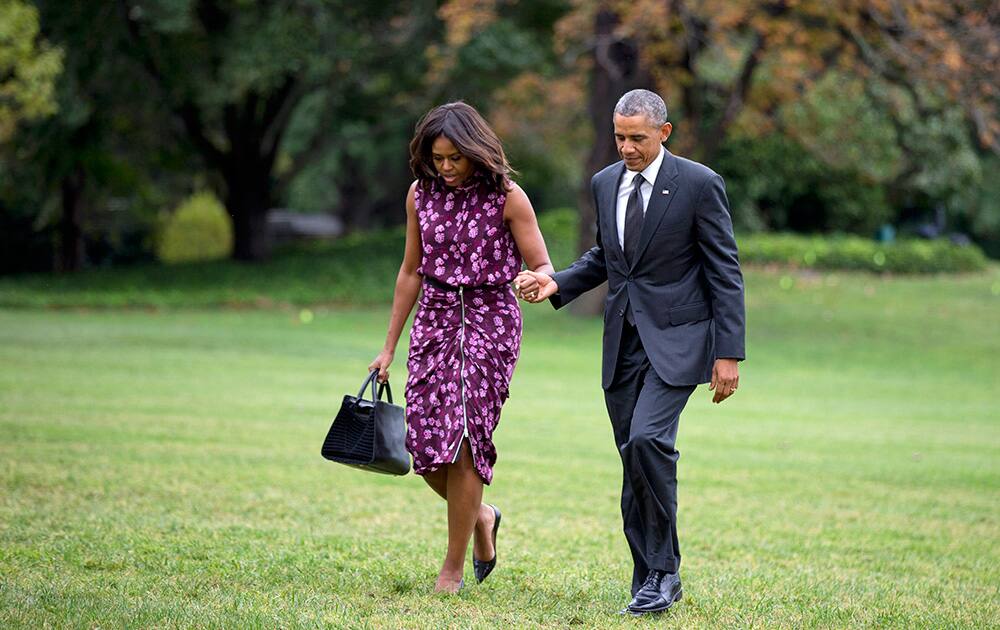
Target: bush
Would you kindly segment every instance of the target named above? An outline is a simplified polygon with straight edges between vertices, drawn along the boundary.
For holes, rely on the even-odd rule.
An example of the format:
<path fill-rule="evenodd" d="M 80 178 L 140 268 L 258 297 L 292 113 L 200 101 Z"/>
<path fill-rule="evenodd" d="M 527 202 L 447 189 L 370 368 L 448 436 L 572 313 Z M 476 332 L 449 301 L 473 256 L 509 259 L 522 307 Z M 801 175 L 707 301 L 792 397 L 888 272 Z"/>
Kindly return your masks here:
<path fill-rule="evenodd" d="M 866 235 L 874 232 L 881 224 L 893 221 L 894 212 L 887 199 L 885 186 L 855 168 L 856 163 L 846 161 L 838 165 L 831 165 L 821 160 L 792 139 L 776 135 L 755 139 L 744 138 L 727 141 L 712 167 L 725 177 L 727 192 L 731 205 L 734 224 L 739 231 L 750 231 L 763 228 L 775 231 L 816 232 L 820 233 L 843 232 Z"/>
<path fill-rule="evenodd" d="M 811 237 L 791 234 L 754 234 L 738 238 L 741 261 L 752 263 L 775 263 L 800 268 L 850 270 L 901 273 L 905 274 L 979 271 L 986 268 L 987 261 L 981 250 L 973 245 L 962 246 L 946 241 L 903 240 L 887 244 L 852 236 Z"/>
<path fill-rule="evenodd" d="M 988 261 L 977 246 L 960 246 L 947 241 L 903 240 L 889 244 L 879 243 L 865 238 L 850 236 L 807 236 L 788 233 L 757 233 L 737 236 L 741 262 L 787 265 L 798 268 L 903 273 L 965 272 L 984 270 Z M 556 269 L 563 269 L 576 259 L 578 215 L 573 209 L 563 208 L 539 213 L 539 224 Z"/>
<path fill-rule="evenodd" d="M 156 251 L 158 259 L 168 264 L 226 258 L 231 254 L 233 245 L 233 231 L 230 218 L 222 205 L 213 194 L 205 192 L 192 195 L 173 212 L 166 220 L 157 243 Z"/>

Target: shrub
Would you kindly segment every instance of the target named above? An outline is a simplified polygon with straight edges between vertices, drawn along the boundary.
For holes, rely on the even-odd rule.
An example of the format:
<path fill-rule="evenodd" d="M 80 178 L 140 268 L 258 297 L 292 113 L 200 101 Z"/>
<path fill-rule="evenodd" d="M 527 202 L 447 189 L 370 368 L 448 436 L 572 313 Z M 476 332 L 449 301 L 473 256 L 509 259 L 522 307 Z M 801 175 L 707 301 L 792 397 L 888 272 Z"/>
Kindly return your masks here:
<path fill-rule="evenodd" d="M 790 233 L 756 233 L 737 235 L 741 262 L 768 264 L 780 264 L 798 268 L 903 273 L 925 273 L 978 271 L 986 268 L 987 261 L 981 250 L 974 245 L 962 246 L 947 241 L 903 240 L 887 244 L 859 237 L 839 235 L 827 236 L 808 236 Z M 539 213 L 539 224 L 555 266 L 560 270 L 576 259 L 575 248 L 577 240 L 578 215 L 573 209 L 562 208 Z"/>
<path fill-rule="evenodd" d="M 158 259 L 168 264 L 225 258 L 230 255 L 233 245 L 233 231 L 230 218 L 221 203 L 211 193 L 203 192 L 191 196 L 176 209 L 166 220 L 158 240 L 156 250 Z"/>
<path fill-rule="evenodd" d="M 741 261 L 753 263 L 775 263 L 800 268 L 850 270 L 901 273 L 905 274 L 979 271 L 986 268 L 987 261 L 981 250 L 973 245 L 957 245 L 947 241 L 903 240 L 887 244 L 852 236 L 813 237 L 790 234 L 755 234 L 738 237 Z"/>

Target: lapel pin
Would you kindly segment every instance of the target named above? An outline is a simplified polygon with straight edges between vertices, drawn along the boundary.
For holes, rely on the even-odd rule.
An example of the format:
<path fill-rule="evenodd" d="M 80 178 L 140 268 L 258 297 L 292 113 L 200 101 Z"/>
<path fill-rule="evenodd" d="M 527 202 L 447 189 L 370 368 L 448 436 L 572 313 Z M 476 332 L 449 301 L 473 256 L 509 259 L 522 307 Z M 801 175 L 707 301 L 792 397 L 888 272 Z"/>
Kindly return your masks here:
<path fill-rule="evenodd" d="M 664 189 L 662 192 L 662 194 L 667 195 L 669 194 L 669 190 L 668 189 Z"/>

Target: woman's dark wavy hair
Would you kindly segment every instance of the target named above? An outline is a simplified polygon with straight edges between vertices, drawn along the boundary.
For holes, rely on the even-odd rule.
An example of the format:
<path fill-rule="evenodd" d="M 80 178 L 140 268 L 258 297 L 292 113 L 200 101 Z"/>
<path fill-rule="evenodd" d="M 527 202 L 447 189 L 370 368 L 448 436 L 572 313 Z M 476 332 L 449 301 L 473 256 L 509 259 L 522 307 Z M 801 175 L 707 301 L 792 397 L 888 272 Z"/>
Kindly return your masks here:
<path fill-rule="evenodd" d="M 497 191 L 506 191 L 510 189 L 510 178 L 518 173 L 508 163 L 499 137 L 474 107 L 460 101 L 440 105 L 429 111 L 416 125 L 414 136 L 410 143 L 410 167 L 415 177 L 423 188 L 438 176 L 432 157 L 432 144 L 437 137 L 443 135 L 457 148 L 460 153 L 471 161 L 476 170 L 486 175 Z"/>

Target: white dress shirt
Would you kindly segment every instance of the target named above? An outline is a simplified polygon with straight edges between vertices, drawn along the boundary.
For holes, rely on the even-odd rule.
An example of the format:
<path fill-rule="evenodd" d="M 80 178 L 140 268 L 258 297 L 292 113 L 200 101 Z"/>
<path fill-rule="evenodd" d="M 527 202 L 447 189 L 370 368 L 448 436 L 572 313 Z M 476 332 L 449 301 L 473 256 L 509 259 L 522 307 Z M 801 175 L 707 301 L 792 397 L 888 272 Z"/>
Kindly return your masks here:
<path fill-rule="evenodd" d="M 617 196 L 617 212 L 616 219 L 619 243 L 624 246 L 624 238 L 625 218 L 628 200 L 633 190 L 634 177 L 639 175 L 639 172 L 626 170 L 622 177 Z M 642 200 L 642 208 L 644 215 L 652 193 L 652 189 L 664 157 L 665 151 L 661 144 L 659 155 L 640 173 L 645 181 L 640 186 L 640 193 Z"/>

